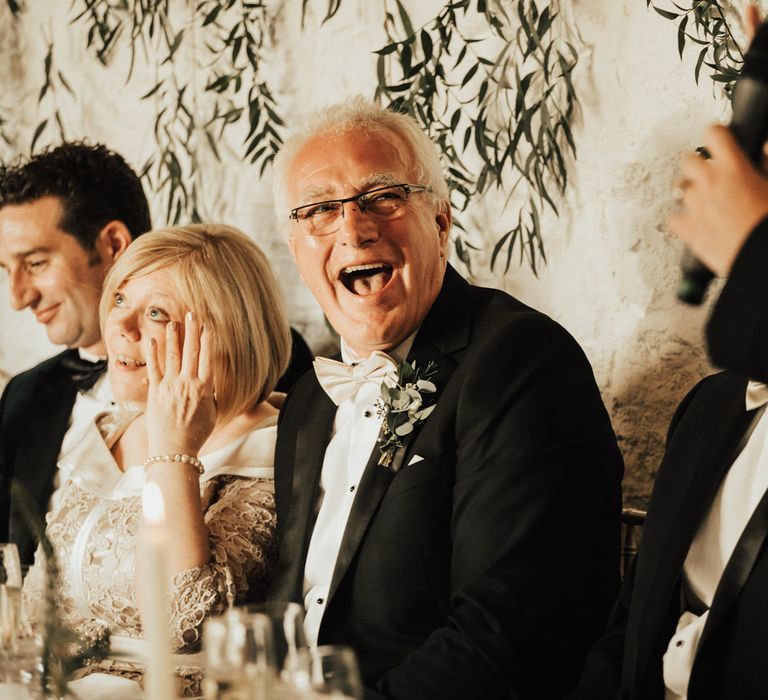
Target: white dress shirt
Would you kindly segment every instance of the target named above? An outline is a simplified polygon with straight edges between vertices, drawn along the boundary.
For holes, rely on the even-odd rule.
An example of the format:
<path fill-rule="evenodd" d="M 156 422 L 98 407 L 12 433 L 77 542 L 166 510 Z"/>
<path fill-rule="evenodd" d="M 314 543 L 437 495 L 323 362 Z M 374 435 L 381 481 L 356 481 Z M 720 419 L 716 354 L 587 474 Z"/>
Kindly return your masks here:
<path fill-rule="evenodd" d="M 375 403 L 380 394 L 381 378 L 365 381 L 353 399 L 342 401 L 338 406 L 333 425 L 332 437 L 326 449 L 321 474 L 318 513 L 310 541 L 304 572 L 305 634 L 310 645 L 316 645 L 339 549 L 358 487 L 368 460 L 375 446 L 382 424 L 382 418 L 377 415 Z M 392 370 L 394 376 L 397 363 L 408 355 L 415 333 L 389 354 L 393 357 Z M 342 338 L 341 345 L 342 358 L 347 365 L 363 361 L 367 358 L 357 357 Z"/>
<path fill-rule="evenodd" d="M 71 451 L 78 442 L 82 440 L 97 415 L 115 408 L 116 404 L 106 370 L 97 380 L 91 388 L 86 391 L 78 391 L 73 405 L 67 430 L 63 438 L 58 458 Z M 60 476 L 57 469 L 54 479 L 54 489 L 49 506 L 49 511 L 57 504 L 60 484 Z M 82 359 L 90 361 L 104 359 L 78 348 L 79 355 Z"/>
<path fill-rule="evenodd" d="M 683 572 L 687 592 L 701 603 L 706 609 L 700 616 L 686 610 L 680 617 L 675 634 L 670 641 L 663 659 L 663 672 L 665 684 L 665 700 L 686 700 L 690 676 L 700 638 L 707 620 L 716 590 L 726 566 L 749 520 L 768 487 L 768 411 L 764 411 L 745 446 L 735 460 L 721 484 L 706 518 L 702 521 L 685 560 Z M 763 405 L 768 398 L 768 387 L 756 382 L 749 382 L 746 401 L 747 410 Z"/>

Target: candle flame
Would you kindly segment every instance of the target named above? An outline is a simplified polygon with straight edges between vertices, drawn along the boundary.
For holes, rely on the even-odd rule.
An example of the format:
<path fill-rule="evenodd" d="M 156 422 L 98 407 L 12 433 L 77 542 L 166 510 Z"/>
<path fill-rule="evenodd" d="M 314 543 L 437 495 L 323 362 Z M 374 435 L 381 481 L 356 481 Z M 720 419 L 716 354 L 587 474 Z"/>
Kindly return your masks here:
<path fill-rule="evenodd" d="M 165 523 L 165 512 L 163 499 L 161 491 L 156 482 L 149 482 L 144 486 L 143 497 L 143 512 L 145 520 L 150 524 L 156 525 Z"/>

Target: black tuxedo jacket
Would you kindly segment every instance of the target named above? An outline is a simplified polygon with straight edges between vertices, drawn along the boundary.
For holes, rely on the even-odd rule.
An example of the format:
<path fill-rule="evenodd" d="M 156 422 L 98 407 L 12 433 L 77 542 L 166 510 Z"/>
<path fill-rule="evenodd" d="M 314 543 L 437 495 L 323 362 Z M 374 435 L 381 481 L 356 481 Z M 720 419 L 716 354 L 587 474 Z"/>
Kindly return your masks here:
<path fill-rule="evenodd" d="M 724 372 L 702 380 L 682 402 L 672 422 L 666 451 L 653 491 L 636 566 L 627 579 L 603 637 L 590 656 L 582 683 L 572 697 L 588 700 L 607 698 L 663 700 L 662 658 L 681 613 L 681 579 L 683 565 L 694 536 L 708 512 L 720 484 L 743 445 L 745 435 L 756 414 L 745 409 L 746 379 L 735 372 Z M 768 495 L 759 504 L 723 573 L 704 629 L 690 679 L 688 700 L 768 698 L 768 594 L 768 553 L 765 540 L 768 533 Z"/>
<path fill-rule="evenodd" d="M 600 632 L 617 591 L 621 458 L 589 364 L 575 341 L 556 323 L 502 292 L 470 286 L 449 266 L 440 295 L 415 338 L 408 360 L 423 366 L 430 360 L 438 364 L 436 410 L 409 437 L 399 472 L 378 465 L 378 446 L 370 456 L 344 533 L 319 634 L 319 644 L 348 643 L 356 649 L 369 696 L 422 700 L 456 698 L 560 698 L 576 681 L 588 648 Z M 319 478 L 336 408 L 310 372 L 295 386 L 281 413 L 276 454 L 276 491 L 280 548 L 278 569 L 269 598 L 303 602 L 303 571 L 318 501 Z"/>
<path fill-rule="evenodd" d="M 71 372 L 61 366 L 62 359 L 78 351 L 67 350 L 10 379 L 0 400 L 0 541 L 11 541 L 18 545 L 22 564 L 32 563 L 36 542 L 20 513 L 11 499 L 10 486 L 12 479 L 16 478 L 31 496 L 40 516 L 45 515 L 53 488 L 53 481 L 61 444 L 68 426 L 77 391 L 71 379 Z"/>

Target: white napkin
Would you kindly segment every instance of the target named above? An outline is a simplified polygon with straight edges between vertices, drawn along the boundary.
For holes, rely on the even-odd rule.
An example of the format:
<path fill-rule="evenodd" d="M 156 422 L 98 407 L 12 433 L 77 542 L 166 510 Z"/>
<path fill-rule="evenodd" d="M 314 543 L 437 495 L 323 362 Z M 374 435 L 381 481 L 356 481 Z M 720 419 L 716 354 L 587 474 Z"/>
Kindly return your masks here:
<path fill-rule="evenodd" d="M 109 674 L 93 673 L 81 679 L 68 683 L 68 690 L 79 700 L 103 700 L 107 698 L 111 700 L 142 700 L 143 696 L 140 685 L 136 681 Z"/>

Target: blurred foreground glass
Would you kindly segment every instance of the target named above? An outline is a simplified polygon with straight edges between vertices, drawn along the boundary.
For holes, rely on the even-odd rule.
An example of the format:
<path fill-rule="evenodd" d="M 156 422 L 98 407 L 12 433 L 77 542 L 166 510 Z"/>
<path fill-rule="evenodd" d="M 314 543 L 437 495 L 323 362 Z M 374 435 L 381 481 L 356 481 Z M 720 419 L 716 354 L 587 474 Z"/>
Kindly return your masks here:
<path fill-rule="evenodd" d="M 22 578 L 20 562 L 16 544 L 0 543 L 0 649 L 4 655 L 16 654 L 21 621 L 21 594 Z"/>
<path fill-rule="evenodd" d="M 271 602 L 262 604 L 245 606 L 242 610 L 247 614 L 260 614 L 269 619 L 272 635 L 275 667 L 281 680 L 290 684 L 296 672 L 300 670 L 299 653 L 303 650 L 309 649 L 304 631 L 304 611 L 302 606 L 297 603 L 289 602 Z"/>
<path fill-rule="evenodd" d="M 21 600 L 22 570 L 16 545 L 11 543 L 0 543 L 0 698 L 13 697 L 15 693 L 19 694 L 28 692 L 24 687 L 31 688 L 34 680 L 39 674 L 40 637 L 31 635 L 31 631 L 22 628 Z"/>
<path fill-rule="evenodd" d="M 230 609 L 223 616 L 211 618 L 205 622 L 203 632 L 203 646 L 206 660 L 205 676 L 203 685 L 206 700 L 265 700 L 277 671 L 275 662 L 271 623 L 268 617 L 258 613 L 250 614 L 242 609 Z"/>
<path fill-rule="evenodd" d="M 306 696 L 319 699 L 350 700 L 363 700 L 363 687 L 355 654 L 351 647 L 345 646 L 333 646 L 329 645 L 310 650 L 305 658 L 309 660 L 309 685 L 311 689 L 311 695 Z"/>

